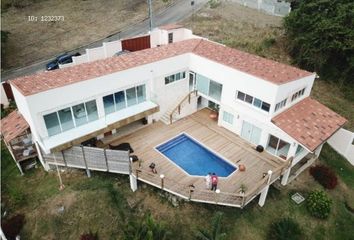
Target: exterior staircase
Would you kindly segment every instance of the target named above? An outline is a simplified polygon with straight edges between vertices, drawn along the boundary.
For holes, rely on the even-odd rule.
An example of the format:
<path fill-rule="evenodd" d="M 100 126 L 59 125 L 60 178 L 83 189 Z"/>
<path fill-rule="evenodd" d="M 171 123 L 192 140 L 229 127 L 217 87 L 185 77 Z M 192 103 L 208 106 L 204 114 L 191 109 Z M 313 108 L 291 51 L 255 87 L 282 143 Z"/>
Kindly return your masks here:
<path fill-rule="evenodd" d="M 198 96 L 197 90 L 193 90 L 185 96 L 177 101 L 177 104 L 172 107 L 173 108 L 168 109 L 160 119 L 161 121 L 167 125 L 171 124 L 179 118 L 175 117 L 179 115 L 182 108 L 184 106 L 187 104 L 190 104 L 192 98 Z"/>

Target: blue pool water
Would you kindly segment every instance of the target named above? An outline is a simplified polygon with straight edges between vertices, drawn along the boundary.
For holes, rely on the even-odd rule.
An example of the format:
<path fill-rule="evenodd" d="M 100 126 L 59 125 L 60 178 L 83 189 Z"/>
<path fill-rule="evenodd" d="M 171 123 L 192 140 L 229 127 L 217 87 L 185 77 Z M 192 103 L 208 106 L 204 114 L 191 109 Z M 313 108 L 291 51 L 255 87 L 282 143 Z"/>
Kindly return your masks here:
<path fill-rule="evenodd" d="M 157 147 L 157 150 L 183 169 L 189 174 L 191 175 L 206 176 L 209 172 L 214 173 L 221 177 L 226 177 L 236 170 L 236 168 L 204 147 L 194 140 L 189 137 L 185 134 L 182 134 Z"/>

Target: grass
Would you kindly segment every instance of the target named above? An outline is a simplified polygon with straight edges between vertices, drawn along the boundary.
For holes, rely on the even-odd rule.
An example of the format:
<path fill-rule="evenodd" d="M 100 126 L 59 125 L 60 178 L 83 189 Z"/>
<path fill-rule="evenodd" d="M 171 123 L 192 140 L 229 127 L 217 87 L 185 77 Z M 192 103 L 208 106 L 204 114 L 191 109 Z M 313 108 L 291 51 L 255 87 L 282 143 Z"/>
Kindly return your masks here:
<path fill-rule="evenodd" d="M 128 177 L 115 174 L 92 172 L 93 177 L 87 178 L 84 171 L 68 170 L 61 173 L 66 187 L 62 192 L 58 190 L 58 180 L 55 171 L 47 173 L 42 168 L 34 169 L 21 176 L 6 149 L 2 148 L 2 166 L 1 170 L 3 210 L 7 211 L 9 217 L 18 213 L 25 213 L 26 221 L 22 234 L 23 239 L 77 239 L 82 233 L 90 231 L 98 232 L 100 239 L 116 239 L 122 237 L 123 229 L 130 220 L 141 219 L 148 211 L 159 221 L 164 222 L 175 239 L 194 239 L 197 229 L 208 228 L 211 219 L 216 211 L 224 212 L 223 227 L 228 235 L 227 239 L 234 239 L 233 236 L 238 236 L 238 239 L 266 239 L 271 223 L 281 217 L 290 217 L 295 219 L 299 224 L 306 238 L 317 239 L 350 239 L 353 235 L 354 215 L 347 210 L 344 203 L 346 199 L 345 194 L 353 196 L 354 191 L 352 186 L 354 168 L 348 164 L 328 146 L 324 146 L 320 161 L 334 168 L 339 177 L 339 186 L 335 189 L 327 192 L 333 201 L 332 211 L 328 220 L 319 220 L 312 217 L 308 214 L 304 203 L 298 206 L 289 199 L 294 192 L 299 192 L 305 196 L 312 190 L 323 188 L 306 172 L 301 174 L 299 178 L 280 191 L 274 188 L 270 189 L 266 204 L 263 208 L 259 207 L 256 199 L 244 209 L 240 209 L 196 203 L 184 203 L 179 208 L 175 208 L 164 198 L 159 196 L 157 189 L 147 186 L 143 188 L 140 182 L 138 191 L 134 193 L 130 191 Z M 133 199 L 137 201 L 136 206 L 131 208 L 128 203 Z M 66 207 L 63 213 L 57 213 L 60 206 Z"/>
<path fill-rule="evenodd" d="M 339 176 L 339 184 L 335 190 L 326 191 L 333 201 L 332 212 L 327 220 L 318 220 L 308 214 L 304 203 L 296 206 L 289 197 L 295 192 L 299 192 L 306 197 L 310 191 L 323 188 L 306 171 L 281 191 L 271 187 L 265 206 L 259 207 L 256 199 L 244 209 L 240 209 L 195 203 L 185 203 L 176 209 L 164 198 L 160 197 L 157 189 L 139 183 L 139 190 L 134 193 L 130 192 L 128 177 L 112 174 L 92 172 L 92 178 L 86 178 L 84 171 L 65 171 L 62 175 L 66 187 L 64 191 L 57 190 L 59 185 L 55 172 L 46 173 L 41 168 L 32 170 L 24 176 L 20 176 L 16 167 L 6 150 L 2 149 L 1 173 L 2 187 L 2 201 L 10 216 L 16 213 L 24 213 L 27 219 L 23 232 L 23 239 L 78 239 L 81 233 L 91 230 L 99 234 L 100 239 L 118 239 L 122 237 L 122 230 L 129 219 L 139 219 L 147 212 L 151 212 L 155 219 L 165 222 L 175 239 L 194 239 L 196 230 L 210 227 L 210 220 L 216 211 L 224 212 L 223 225 L 228 235 L 227 239 L 266 239 L 269 228 L 272 222 L 281 217 L 291 217 L 299 223 L 306 239 L 352 239 L 354 235 L 354 216 L 345 206 L 345 202 L 349 203 L 354 202 L 354 168 L 332 149 L 325 144 L 320 158 L 320 162 L 333 168 Z M 236 5 L 223 3 L 215 9 L 204 9 L 185 24 L 194 27 L 196 33 L 238 48 L 286 63 L 292 62 L 285 51 L 280 18 L 264 15 L 253 10 Z M 314 85 L 313 96 L 349 119 L 349 128 L 354 127 L 354 122 L 352 103 L 345 99 L 338 89 L 334 86 L 318 80 Z M 58 207 L 65 205 L 65 211 L 61 215 L 57 211 Z M 138 203 L 132 209 L 128 203 L 135 199 Z"/>

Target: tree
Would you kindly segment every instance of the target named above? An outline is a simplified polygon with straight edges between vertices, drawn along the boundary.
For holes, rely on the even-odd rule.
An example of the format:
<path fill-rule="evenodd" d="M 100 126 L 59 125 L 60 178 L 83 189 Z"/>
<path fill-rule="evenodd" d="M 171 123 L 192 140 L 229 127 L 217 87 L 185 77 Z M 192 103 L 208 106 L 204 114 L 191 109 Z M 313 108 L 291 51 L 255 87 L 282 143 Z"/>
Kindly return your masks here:
<path fill-rule="evenodd" d="M 127 225 L 124 230 L 124 239 L 129 240 L 163 240 L 167 239 L 170 234 L 170 233 L 167 229 L 164 224 L 155 221 L 151 214 L 147 214 L 142 221 L 139 222 L 135 221 L 130 221 Z"/>
<path fill-rule="evenodd" d="M 341 86 L 345 83 L 354 83 L 354 1 L 350 0 L 307 0 L 305 1 L 300 1 L 298 7 L 287 16 L 284 21 L 284 25 L 289 46 L 289 51 L 295 62 L 295 63 L 308 70 L 317 72 L 321 78 L 338 82 Z"/>
<path fill-rule="evenodd" d="M 201 229 L 197 232 L 196 237 L 199 240 L 222 240 L 226 238 L 226 233 L 222 232 L 222 221 L 223 213 L 221 212 L 217 212 L 213 218 L 212 223 L 210 230 L 208 229 Z"/>

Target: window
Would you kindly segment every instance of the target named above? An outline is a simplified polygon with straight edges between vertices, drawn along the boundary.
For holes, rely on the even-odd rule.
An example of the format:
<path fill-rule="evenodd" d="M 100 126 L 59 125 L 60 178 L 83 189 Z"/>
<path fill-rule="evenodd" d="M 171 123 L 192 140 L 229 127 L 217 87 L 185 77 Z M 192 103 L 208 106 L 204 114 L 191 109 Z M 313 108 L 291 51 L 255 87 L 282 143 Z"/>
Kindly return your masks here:
<path fill-rule="evenodd" d="M 240 91 L 237 91 L 236 94 L 237 99 L 238 99 L 247 103 L 251 104 L 256 107 L 261 109 L 267 112 L 269 112 L 270 108 L 270 104 L 267 103 L 259 99 L 247 94 Z"/>
<path fill-rule="evenodd" d="M 296 150 L 295 156 L 299 155 L 302 151 L 303 153 L 304 148 L 300 145 L 299 144 Z"/>
<path fill-rule="evenodd" d="M 202 93 L 206 95 L 208 95 L 209 91 L 209 79 L 201 75 L 197 74 L 196 75 L 196 80 L 197 90 Z"/>
<path fill-rule="evenodd" d="M 286 97 L 285 99 L 277 103 L 275 107 L 275 111 L 276 111 L 282 108 L 286 105 L 287 99 Z"/>
<path fill-rule="evenodd" d="M 137 87 L 134 87 L 126 90 L 127 102 L 127 106 L 131 106 L 137 104 L 136 88 Z"/>
<path fill-rule="evenodd" d="M 186 75 L 186 73 L 184 72 L 181 72 L 165 77 L 165 83 L 166 85 L 173 82 L 184 79 Z"/>
<path fill-rule="evenodd" d="M 216 100 L 219 101 L 221 100 L 222 88 L 222 84 L 218 83 L 215 81 L 211 80 L 206 77 L 199 74 L 196 74 L 196 88 L 199 92 Z"/>
<path fill-rule="evenodd" d="M 233 123 L 233 119 L 235 117 L 231 114 L 225 111 L 223 113 L 223 121 L 224 121 L 232 125 Z"/>
<path fill-rule="evenodd" d="M 48 133 L 49 137 L 71 129 L 85 124 L 89 122 L 94 121 L 98 119 L 98 114 L 96 102 L 97 101 L 94 100 L 78 104 L 74 106 L 65 108 L 53 113 L 48 114 L 43 116 Z"/>
<path fill-rule="evenodd" d="M 74 124 L 70 107 L 68 108 L 66 108 L 59 111 L 58 112 L 60 123 L 63 131 L 70 130 L 68 129 L 74 128 Z"/>
<path fill-rule="evenodd" d="M 272 135 L 270 135 L 269 142 L 268 141 L 267 151 L 282 158 L 286 159 L 290 148 L 290 144 Z"/>
<path fill-rule="evenodd" d="M 106 115 L 123 109 L 127 107 L 135 105 L 142 102 L 146 101 L 146 89 L 145 84 L 144 84 L 114 93 L 103 97 L 103 100 L 105 112 Z"/>
<path fill-rule="evenodd" d="M 145 85 L 139 85 L 141 86 L 137 86 L 137 93 L 138 103 L 144 102 L 146 100 L 146 96 Z"/>
<path fill-rule="evenodd" d="M 49 136 L 52 136 L 57 134 L 61 132 L 61 128 L 60 126 L 58 117 L 57 112 L 55 112 L 50 114 L 44 115 L 44 119 L 45 123 L 48 133 Z"/>
<path fill-rule="evenodd" d="M 261 109 L 267 112 L 269 112 L 270 108 L 270 104 L 266 103 L 267 102 L 262 102 Z"/>
<path fill-rule="evenodd" d="M 222 84 L 220 84 L 211 80 L 210 79 L 209 90 L 209 96 L 219 101 L 220 101 L 221 97 L 222 89 Z"/>
<path fill-rule="evenodd" d="M 87 112 L 88 120 L 88 122 L 94 121 L 98 119 L 98 112 L 96 102 L 97 101 L 93 100 L 85 103 Z"/>
<path fill-rule="evenodd" d="M 243 92 L 238 91 L 237 94 L 237 98 L 240 100 L 244 101 L 245 97 L 246 93 L 245 95 Z"/>
<path fill-rule="evenodd" d="M 126 107 L 125 94 L 125 92 L 123 91 L 119 91 L 114 94 L 115 106 L 115 111 L 120 110 Z"/>
<path fill-rule="evenodd" d="M 260 99 L 256 98 L 254 98 L 254 100 L 253 105 L 258 108 L 261 108 L 262 102 Z"/>
<path fill-rule="evenodd" d="M 173 43 L 173 33 L 168 33 L 168 43 Z"/>
<path fill-rule="evenodd" d="M 105 96 L 104 95 L 103 100 L 105 112 L 105 114 L 107 114 L 111 113 L 115 111 L 114 101 L 113 94 Z"/>
<path fill-rule="evenodd" d="M 304 94 L 305 90 L 305 88 L 302 89 L 294 93 L 291 98 L 291 101 L 293 101 L 300 97 Z"/>
<path fill-rule="evenodd" d="M 87 116 L 85 108 L 84 103 L 80 104 L 79 104 L 72 107 L 74 117 L 76 125 L 76 126 L 80 126 L 86 123 L 87 123 Z"/>
<path fill-rule="evenodd" d="M 247 94 L 246 93 L 245 102 L 252 104 L 253 101 L 253 97 Z"/>

